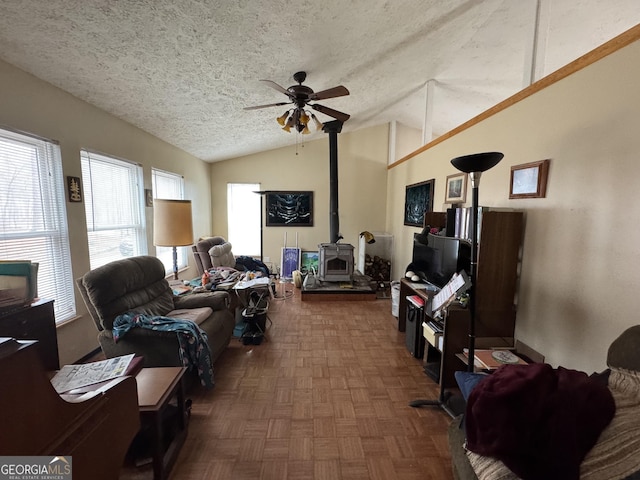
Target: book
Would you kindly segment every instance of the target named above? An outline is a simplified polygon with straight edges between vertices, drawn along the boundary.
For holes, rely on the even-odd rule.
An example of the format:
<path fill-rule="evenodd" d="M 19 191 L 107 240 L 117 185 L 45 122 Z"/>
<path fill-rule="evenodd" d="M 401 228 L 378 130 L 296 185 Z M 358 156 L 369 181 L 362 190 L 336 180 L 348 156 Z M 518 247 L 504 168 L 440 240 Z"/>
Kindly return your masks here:
<path fill-rule="evenodd" d="M 419 308 L 423 308 L 425 303 L 423 298 L 417 295 L 411 295 L 406 297 L 407 300 L 415 306 Z"/>
<path fill-rule="evenodd" d="M 173 295 L 178 296 L 192 291 L 192 289 L 190 286 L 182 285 L 173 285 L 172 288 Z"/>
<path fill-rule="evenodd" d="M 527 365 L 527 362 L 510 351 L 505 349 L 479 349 L 474 352 L 475 361 L 474 363 L 477 367 L 489 370 L 494 370 L 504 365 L 511 364 Z M 468 358 L 468 349 L 464 349 L 464 353 Z"/>
<path fill-rule="evenodd" d="M 434 321 L 430 320 L 426 322 L 429 328 L 435 333 L 443 333 L 443 326 Z"/>

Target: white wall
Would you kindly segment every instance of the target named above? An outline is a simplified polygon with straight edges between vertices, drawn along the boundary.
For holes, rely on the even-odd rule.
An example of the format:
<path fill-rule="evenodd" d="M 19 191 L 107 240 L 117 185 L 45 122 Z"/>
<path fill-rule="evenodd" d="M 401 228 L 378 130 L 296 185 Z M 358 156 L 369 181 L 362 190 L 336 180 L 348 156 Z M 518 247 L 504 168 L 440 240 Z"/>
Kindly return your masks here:
<path fill-rule="evenodd" d="M 264 227 L 264 254 L 277 266 L 280 262 L 280 254 L 286 232 L 288 246 L 294 246 L 297 232 L 299 247 L 304 250 L 318 251 L 318 244 L 330 242 L 329 205 L 329 136 L 325 134 L 316 140 L 305 142 L 303 146 L 281 148 L 213 164 L 211 170 L 213 213 L 213 234 L 227 236 L 226 183 L 261 183 L 261 190 L 305 190 L 314 192 L 314 210 L 313 227 Z M 354 245 L 357 259 L 358 236 L 363 230 L 383 231 L 386 222 L 385 213 L 388 146 L 388 126 L 384 125 L 349 133 L 338 133 L 338 179 L 340 231 L 344 238 L 342 242 Z"/>
<path fill-rule="evenodd" d="M 436 178 L 435 195 L 436 210 L 444 211 L 445 178 L 456 171 L 449 161 L 456 156 L 486 151 L 502 151 L 505 160 L 482 176 L 479 198 L 482 206 L 524 210 L 526 223 L 516 331 L 516 336 L 545 355 L 549 363 L 591 372 L 605 369 L 607 347 L 628 326 L 639 323 L 635 299 L 640 261 L 640 230 L 634 225 L 640 216 L 640 206 L 635 193 L 640 186 L 640 97 L 637 86 L 640 82 L 640 41 L 637 41 L 417 155 L 390 168 L 387 205 L 388 230 L 394 234 L 398 248 L 393 261 L 405 265 L 411 261 L 411 236 L 418 229 L 402 226 L 402 215 L 405 185 L 432 178 Z M 510 166 L 551 158 L 546 199 L 508 200 Z"/>
<path fill-rule="evenodd" d="M 184 152 L 117 118 L 70 95 L 55 87 L 0 60 L 0 125 L 60 141 L 64 175 L 81 177 L 80 148 L 88 148 L 140 163 L 143 167 L 145 188 L 151 188 L 151 168 L 155 167 L 184 175 L 186 188 L 185 197 L 193 201 L 194 232 L 196 236 L 207 234 L 211 229 L 211 220 L 209 165 Z M 96 327 L 90 318 L 79 294 L 75 289 L 78 318 L 58 327 L 58 339 L 61 364 L 72 363 L 98 347 Z M 90 269 L 88 253 L 84 203 L 67 203 L 73 277 L 78 278 Z M 152 240 L 152 208 L 146 208 L 148 250 L 151 255 L 155 252 Z M 197 273 L 190 253 L 189 260 L 193 265 L 182 274 L 182 278 L 193 278 Z"/>

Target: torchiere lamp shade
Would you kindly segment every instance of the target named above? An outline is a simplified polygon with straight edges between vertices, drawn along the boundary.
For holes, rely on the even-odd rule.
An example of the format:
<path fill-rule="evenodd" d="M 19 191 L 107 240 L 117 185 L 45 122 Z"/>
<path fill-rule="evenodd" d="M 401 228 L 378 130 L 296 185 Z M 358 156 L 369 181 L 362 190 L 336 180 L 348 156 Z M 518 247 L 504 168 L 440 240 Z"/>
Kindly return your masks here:
<path fill-rule="evenodd" d="M 178 200 L 154 199 L 154 235 L 153 240 L 155 246 L 160 246 L 171 247 L 192 245 L 194 243 L 192 219 L 191 206 L 191 200 Z"/>
<path fill-rule="evenodd" d="M 466 173 L 481 172 L 488 170 L 497 164 L 504 156 L 504 154 L 500 152 L 485 152 L 457 157 L 451 160 L 451 164 L 459 170 Z"/>

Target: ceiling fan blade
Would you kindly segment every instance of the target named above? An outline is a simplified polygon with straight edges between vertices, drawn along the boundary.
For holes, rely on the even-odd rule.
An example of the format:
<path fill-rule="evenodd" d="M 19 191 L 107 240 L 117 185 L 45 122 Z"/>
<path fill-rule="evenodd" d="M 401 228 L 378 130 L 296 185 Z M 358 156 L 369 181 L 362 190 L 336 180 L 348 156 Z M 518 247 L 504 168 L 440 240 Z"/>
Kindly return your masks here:
<path fill-rule="evenodd" d="M 311 94 L 309 97 L 310 100 L 320 100 L 332 98 L 349 95 L 349 91 L 346 87 L 342 86 L 335 87 Z"/>
<path fill-rule="evenodd" d="M 244 107 L 244 110 L 254 110 L 259 109 L 276 106 L 290 105 L 292 103 L 290 102 L 278 102 L 280 103 L 275 103 L 262 105 L 249 107 Z"/>
<path fill-rule="evenodd" d="M 322 113 L 335 118 L 343 122 L 347 121 L 350 117 L 350 115 L 318 104 L 309 105 L 314 109 Z"/>
<path fill-rule="evenodd" d="M 270 80 L 260 80 L 260 81 L 265 83 L 272 88 L 288 96 L 291 96 L 291 94 L 288 90 L 274 82 Z"/>

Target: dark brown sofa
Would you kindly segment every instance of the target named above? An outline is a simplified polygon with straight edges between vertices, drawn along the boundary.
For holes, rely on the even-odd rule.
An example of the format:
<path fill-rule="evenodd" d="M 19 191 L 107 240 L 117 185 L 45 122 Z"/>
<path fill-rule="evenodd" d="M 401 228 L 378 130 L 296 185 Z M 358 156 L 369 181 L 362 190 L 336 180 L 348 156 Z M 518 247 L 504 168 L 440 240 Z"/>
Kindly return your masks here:
<path fill-rule="evenodd" d="M 90 271 L 76 281 L 78 288 L 99 332 L 98 339 L 103 352 L 109 358 L 133 353 L 144 357 L 144 367 L 182 366 L 176 333 L 138 328 L 132 329 L 116 343 L 112 333 L 114 320 L 119 315 L 130 311 L 148 315 L 194 320 L 207 335 L 213 363 L 228 346 L 232 337 L 235 319 L 229 308 L 229 295 L 225 292 L 212 292 L 175 296 L 165 276 L 165 267 L 158 258 L 151 256 L 138 256 L 115 261 Z"/>
<path fill-rule="evenodd" d="M 613 396 L 616 406 L 615 414 L 596 442 L 580 465 L 580 474 L 598 480 L 617 478 L 627 480 L 640 480 L 640 414 L 640 324 L 627 329 L 609 346 L 607 357 L 607 369 L 600 373 L 594 373 L 589 378 L 607 385 Z M 478 480 L 478 476 L 495 478 L 516 479 L 515 475 L 499 462 L 488 457 L 475 456 L 476 461 L 484 473 L 476 474 L 464 448 L 465 440 L 465 431 L 460 426 L 463 417 L 459 416 L 451 422 L 448 432 L 448 438 L 455 480 Z"/>

